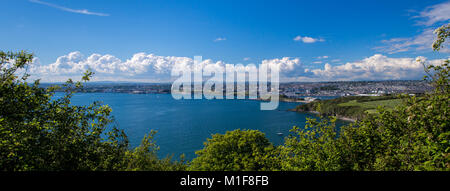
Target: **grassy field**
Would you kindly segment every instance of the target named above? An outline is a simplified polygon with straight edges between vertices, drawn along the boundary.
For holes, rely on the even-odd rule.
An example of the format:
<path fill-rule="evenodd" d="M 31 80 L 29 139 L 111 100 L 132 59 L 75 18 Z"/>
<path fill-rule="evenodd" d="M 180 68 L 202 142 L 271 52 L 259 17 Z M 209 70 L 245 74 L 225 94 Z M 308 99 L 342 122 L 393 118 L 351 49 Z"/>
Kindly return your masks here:
<path fill-rule="evenodd" d="M 391 110 L 402 103 L 402 100 L 395 96 L 348 96 L 329 100 L 325 100 L 317 101 L 297 106 L 293 111 L 317 111 L 317 107 L 320 105 L 321 114 L 348 118 L 356 120 L 361 119 L 368 115 L 376 114 L 378 106 L 384 106 L 387 110 Z"/>
<path fill-rule="evenodd" d="M 400 99 L 390 99 L 388 100 L 382 100 L 372 101 L 362 102 L 358 102 L 355 100 L 354 100 L 347 102 L 338 104 L 338 106 L 355 106 L 360 107 L 365 109 L 365 112 L 369 113 L 367 114 L 372 114 L 376 113 L 376 110 L 378 106 L 380 106 L 384 107 L 388 110 L 391 110 L 402 103 L 402 100 Z"/>

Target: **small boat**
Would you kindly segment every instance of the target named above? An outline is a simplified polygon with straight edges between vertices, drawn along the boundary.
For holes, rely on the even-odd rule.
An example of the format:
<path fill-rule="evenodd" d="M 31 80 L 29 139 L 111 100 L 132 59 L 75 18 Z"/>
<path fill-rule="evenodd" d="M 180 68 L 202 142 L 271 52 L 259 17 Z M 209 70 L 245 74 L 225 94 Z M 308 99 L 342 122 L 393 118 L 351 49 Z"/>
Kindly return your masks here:
<path fill-rule="evenodd" d="M 282 136 L 284 134 L 280 132 L 278 133 L 277 134 L 277 135 Z"/>

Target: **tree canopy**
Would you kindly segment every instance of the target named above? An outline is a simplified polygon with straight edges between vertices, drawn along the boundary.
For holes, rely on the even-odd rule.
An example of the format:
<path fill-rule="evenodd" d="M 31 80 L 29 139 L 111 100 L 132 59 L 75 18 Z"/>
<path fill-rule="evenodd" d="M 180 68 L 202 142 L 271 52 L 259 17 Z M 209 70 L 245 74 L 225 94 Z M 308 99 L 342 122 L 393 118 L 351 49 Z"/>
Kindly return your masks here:
<path fill-rule="evenodd" d="M 212 138 L 207 140 L 203 149 L 196 152 L 198 156 L 192 160 L 190 168 L 191 170 L 222 171 L 245 171 L 268 170 L 274 169 L 277 164 L 275 157 L 275 148 L 269 141 L 262 132 L 255 130 L 245 130 L 243 131 L 238 129 L 233 131 L 229 131 L 224 134 L 216 134 L 212 136 Z"/>
<path fill-rule="evenodd" d="M 61 87 L 55 86 L 45 89 L 39 86 L 39 79 L 30 84 L 26 81 L 29 76 L 26 72 L 26 67 L 31 63 L 33 55 L 25 52 L 11 53 L 0 52 L 0 169 L 13 171 L 32 170 L 166 170 L 176 170 L 184 166 L 180 163 L 174 164 L 170 159 L 158 160 L 156 153 L 157 148 L 152 141 L 154 131 L 143 139 L 142 145 L 134 150 L 129 150 L 129 145 L 127 137 L 124 132 L 113 125 L 112 109 L 108 105 L 103 105 L 99 102 L 95 102 L 87 106 L 80 106 L 72 105 L 70 100 L 73 95 L 74 91 L 83 87 L 82 82 L 74 82 L 70 79 Z M 54 97 L 55 90 L 62 88 L 65 93 L 63 97 L 59 98 Z M 83 82 L 88 81 L 93 73 L 88 70 L 82 78 Z"/>

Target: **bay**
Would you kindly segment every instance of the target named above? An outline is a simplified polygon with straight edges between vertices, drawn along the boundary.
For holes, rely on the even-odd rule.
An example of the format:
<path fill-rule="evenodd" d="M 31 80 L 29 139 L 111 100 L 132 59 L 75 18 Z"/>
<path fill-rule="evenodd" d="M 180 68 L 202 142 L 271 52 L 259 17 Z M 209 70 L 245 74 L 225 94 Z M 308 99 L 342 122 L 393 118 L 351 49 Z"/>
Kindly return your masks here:
<path fill-rule="evenodd" d="M 152 130 L 157 130 L 155 137 L 156 144 L 160 147 L 158 154 L 161 158 L 173 154 L 176 159 L 180 154 L 185 154 L 186 159 L 190 160 L 195 157 L 195 151 L 199 150 L 203 148 L 203 144 L 212 134 L 223 133 L 237 129 L 253 129 L 262 131 L 270 141 L 276 145 L 282 144 L 290 129 L 294 126 L 304 127 L 307 117 L 315 118 L 314 114 L 286 111 L 302 103 L 282 102 L 281 101 L 277 110 L 265 111 L 260 110 L 260 101 L 254 100 L 208 100 L 204 99 L 198 100 L 174 100 L 170 94 L 136 94 L 114 93 L 76 93 L 72 99 L 72 104 L 77 105 L 88 105 L 94 101 L 101 101 L 112 108 L 112 114 L 115 118 L 115 124 L 121 129 L 125 131 L 129 139 L 131 147 L 135 147 L 139 145 L 142 138 Z M 57 93 L 55 97 L 62 96 L 62 93 Z M 338 126 L 347 122 L 339 121 Z"/>

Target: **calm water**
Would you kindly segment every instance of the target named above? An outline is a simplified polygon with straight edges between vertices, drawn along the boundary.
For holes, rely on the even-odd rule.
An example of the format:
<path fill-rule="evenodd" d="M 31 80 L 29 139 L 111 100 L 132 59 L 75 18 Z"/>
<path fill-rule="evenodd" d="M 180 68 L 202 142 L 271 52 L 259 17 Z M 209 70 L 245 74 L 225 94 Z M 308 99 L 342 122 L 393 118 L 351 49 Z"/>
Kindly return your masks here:
<path fill-rule="evenodd" d="M 291 112 L 286 110 L 294 107 L 300 103 L 291 103 L 281 102 L 277 110 L 269 111 L 260 111 L 260 101 L 249 100 L 174 100 L 170 94 L 133 94 L 111 93 L 80 93 L 73 96 L 72 103 L 76 105 L 86 105 L 96 101 L 102 101 L 113 109 L 113 114 L 120 129 L 124 129 L 129 138 L 130 144 L 134 147 L 139 145 L 142 137 L 153 129 L 158 131 L 155 137 L 155 141 L 160 147 L 159 155 L 162 157 L 171 154 L 178 156 L 183 153 L 186 155 L 186 159 L 191 159 L 195 157 L 195 151 L 203 148 L 203 142 L 213 134 L 220 133 L 236 129 L 254 129 L 259 130 L 265 133 L 267 138 L 274 144 L 282 144 L 284 136 L 287 136 L 290 130 L 294 125 L 302 127 L 305 125 L 306 117 L 315 117 L 310 114 Z M 282 137 L 276 134 L 280 132 L 284 134 Z"/>

